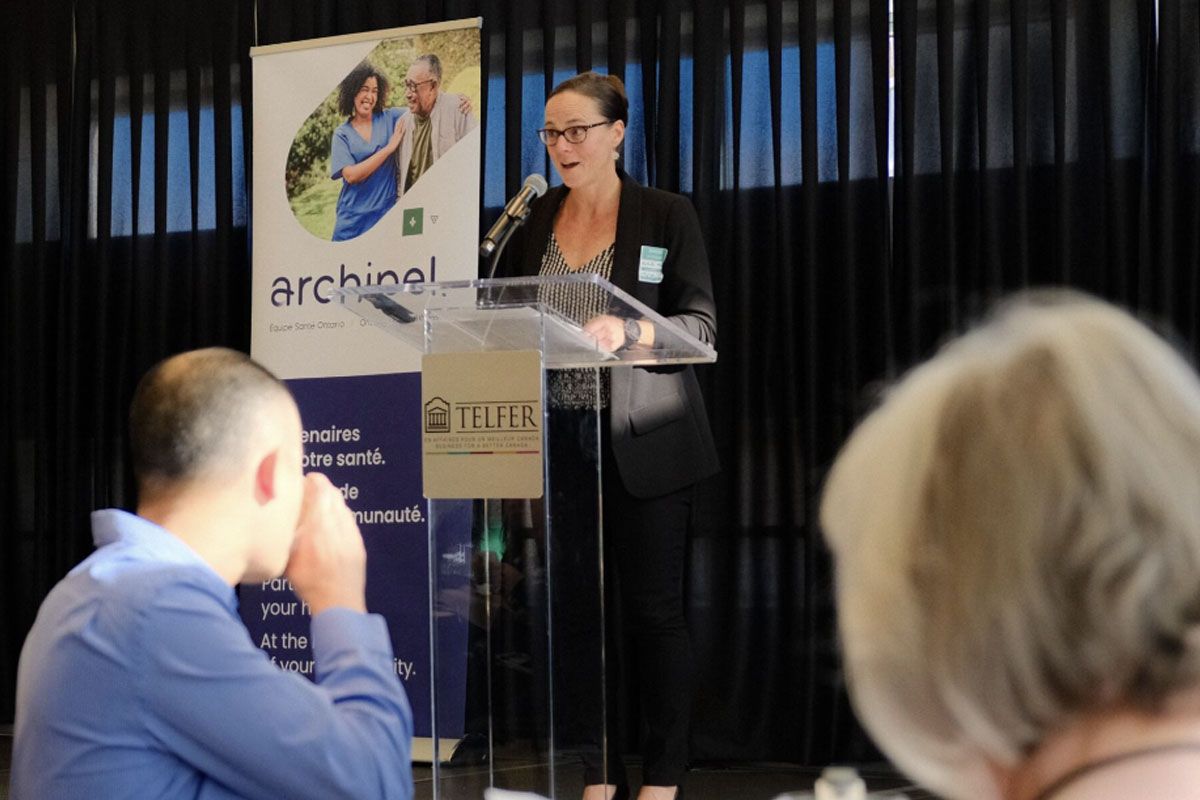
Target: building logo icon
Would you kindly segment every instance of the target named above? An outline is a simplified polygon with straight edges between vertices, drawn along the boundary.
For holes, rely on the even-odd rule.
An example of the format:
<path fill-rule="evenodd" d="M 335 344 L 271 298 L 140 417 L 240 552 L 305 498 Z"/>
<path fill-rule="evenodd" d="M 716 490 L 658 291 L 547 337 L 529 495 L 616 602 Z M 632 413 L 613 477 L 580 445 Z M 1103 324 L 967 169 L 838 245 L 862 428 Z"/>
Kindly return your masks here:
<path fill-rule="evenodd" d="M 440 397 L 434 397 L 427 402 L 424 407 L 425 427 L 426 433 L 450 433 L 450 407 L 448 402 Z"/>

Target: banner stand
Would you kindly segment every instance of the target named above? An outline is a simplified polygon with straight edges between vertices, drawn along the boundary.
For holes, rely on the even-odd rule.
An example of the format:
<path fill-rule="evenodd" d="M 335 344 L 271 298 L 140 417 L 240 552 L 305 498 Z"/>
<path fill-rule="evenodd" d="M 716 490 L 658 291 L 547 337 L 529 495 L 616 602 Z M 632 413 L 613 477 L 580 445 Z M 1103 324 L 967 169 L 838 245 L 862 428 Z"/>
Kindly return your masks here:
<path fill-rule="evenodd" d="M 414 760 L 429 762 L 434 751 L 451 754 L 464 732 L 465 674 L 458 676 L 460 702 L 440 709 L 439 743 L 433 743 L 428 534 L 430 509 L 421 494 L 420 359 L 395 347 L 389 335 L 345 312 L 363 300 L 334 297 L 334 290 L 476 278 L 482 126 L 481 18 L 454 21 L 253 48 L 253 146 L 251 356 L 288 383 L 304 420 L 304 470 L 324 472 L 341 490 L 362 532 L 368 555 L 367 607 L 387 619 L 397 676 L 406 689 L 414 717 Z M 313 676 L 308 610 L 282 578 L 240 588 L 240 613 L 253 639 L 279 668 Z M 451 619 L 437 624 L 439 647 L 466 653 L 468 622 Z M 353 182 L 343 176 L 353 166 Z"/>

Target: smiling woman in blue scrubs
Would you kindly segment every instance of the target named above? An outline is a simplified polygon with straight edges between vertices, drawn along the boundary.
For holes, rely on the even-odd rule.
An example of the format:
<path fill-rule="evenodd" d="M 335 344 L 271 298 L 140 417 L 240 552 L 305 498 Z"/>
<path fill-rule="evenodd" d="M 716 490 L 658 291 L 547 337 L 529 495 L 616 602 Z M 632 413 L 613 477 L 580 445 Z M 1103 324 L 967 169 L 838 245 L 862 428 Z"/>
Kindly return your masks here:
<path fill-rule="evenodd" d="M 389 84 L 387 76 L 365 60 L 340 83 L 338 104 L 339 112 L 348 118 L 333 133 L 331 144 L 331 178 L 344 181 L 337 204 L 333 241 L 353 239 L 373 227 L 395 204 L 397 197 L 396 173 L 392 157 L 402 141 L 403 129 L 399 122 L 405 109 L 386 107 Z"/>

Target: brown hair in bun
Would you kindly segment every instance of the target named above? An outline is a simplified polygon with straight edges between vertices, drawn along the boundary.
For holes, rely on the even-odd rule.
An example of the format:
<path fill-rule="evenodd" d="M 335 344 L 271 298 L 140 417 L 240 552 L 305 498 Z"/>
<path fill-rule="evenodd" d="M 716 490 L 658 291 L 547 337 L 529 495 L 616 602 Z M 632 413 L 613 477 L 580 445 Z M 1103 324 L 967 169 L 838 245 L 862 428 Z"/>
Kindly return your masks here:
<path fill-rule="evenodd" d="M 592 71 L 588 71 L 569 78 L 558 84 L 548 96 L 547 100 L 561 93 L 571 91 L 594 99 L 597 103 L 601 114 L 610 121 L 620 120 L 623 124 L 628 125 L 628 100 L 623 82 L 616 75 L 605 75 Z"/>

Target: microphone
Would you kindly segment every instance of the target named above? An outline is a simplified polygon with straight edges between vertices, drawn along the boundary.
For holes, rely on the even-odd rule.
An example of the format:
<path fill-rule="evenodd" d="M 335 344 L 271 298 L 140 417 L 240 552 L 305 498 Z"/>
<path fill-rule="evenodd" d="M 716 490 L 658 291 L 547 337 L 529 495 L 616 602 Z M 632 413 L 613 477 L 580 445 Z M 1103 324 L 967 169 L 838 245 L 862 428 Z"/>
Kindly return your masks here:
<path fill-rule="evenodd" d="M 501 249 L 511 235 L 525 220 L 529 214 L 531 202 L 545 193 L 548 187 L 546 180 L 540 175 L 535 173 L 527 177 L 522 188 L 506 205 L 501 215 L 490 229 L 480 245 L 479 252 L 482 257 L 489 257 Z"/>

